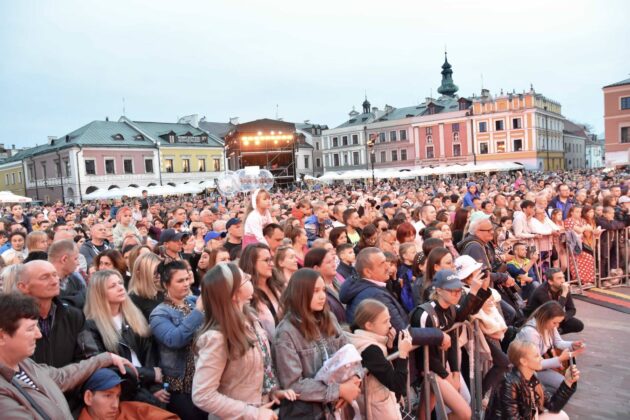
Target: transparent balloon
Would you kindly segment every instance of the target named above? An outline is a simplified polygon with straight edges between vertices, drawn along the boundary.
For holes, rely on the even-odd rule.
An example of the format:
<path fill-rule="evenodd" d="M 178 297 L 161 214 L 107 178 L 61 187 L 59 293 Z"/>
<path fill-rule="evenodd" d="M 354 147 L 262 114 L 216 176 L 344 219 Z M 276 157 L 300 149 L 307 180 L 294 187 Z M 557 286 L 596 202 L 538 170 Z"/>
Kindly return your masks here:
<path fill-rule="evenodd" d="M 228 198 L 232 198 L 241 191 L 240 181 L 236 173 L 230 171 L 226 171 L 219 176 L 216 180 L 216 184 L 218 192 L 224 197 Z"/>
<path fill-rule="evenodd" d="M 253 191 L 258 188 L 258 174 L 254 173 L 248 172 L 242 169 L 241 169 L 236 172 L 236 177 L 238 178 L 240 186 L 240 192 L 249 192 Z"/>
<path fill-rule="evenodd" d="M 261 169 L 258 176 L 259 186 L 259 187 L 268 191 L 273 187 L 274 183 L 274 179 L 273 175 L 270 171 L 265 169 Z"/>

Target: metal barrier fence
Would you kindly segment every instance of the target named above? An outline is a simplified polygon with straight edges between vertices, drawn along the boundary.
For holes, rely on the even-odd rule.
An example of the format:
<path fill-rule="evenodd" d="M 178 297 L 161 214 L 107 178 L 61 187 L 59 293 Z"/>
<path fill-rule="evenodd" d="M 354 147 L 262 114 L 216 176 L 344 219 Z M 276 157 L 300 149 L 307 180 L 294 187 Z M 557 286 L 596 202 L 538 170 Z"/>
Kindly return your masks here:
<path fill-rule="evenodd" d="M 593 259 L 581 257 L 573 248 L 567 244 L 567 234 L 562 234 L 552 248 L 558 257 L 558 265 L 567 273 L 567 281 L 574 286 L 573 292 L 581 293 L 591 287 L 606 288 L 624 286 L 630 286 L 630 226 L 622 229 L 612 230 L 604 230 L 599 237 L 594 238 L 592 249 L 588 250 L 582 245 L 582 252 L 592 255 Z M 551 251 L 546 251 L 534 267 L 540 281 L 544 281 L 545 269 L 551 266 Z M 540 239 L 523 241 L 530 245 L 534 245 L 538 250 L 548 248 L 541 245 L 550 241 L 551 235 L 546 235 Z M 584 270 L 593 270 L 594 283 L 586 282 L 584 278 Z"/>
<path fill-rule="evenodd" d="M 603 287 L 607 288 L 611 287 L 630 286 L 630 227 L 627 227 L 623 229 L 603 231 L 597 241 L 596 246 L 596 283 L 598 287 Z"/>
<path fill-rule="evenodd" d="M 447 333 L 457 329 L 459 338 L 464 328 L 468 335 L 468 342 L 472 341 L 472 354 L 469 354 L 469 372 L 472 419 L 479 420 L 483 419 L 482 396 L 482 380 L 483 373 L 479 350 L 481 346 L 478 320 L 474 319 L 472 323 L 468 321 L 454 324 L 450 329 L 442 332 Z M 435 409 L 437 420 L 447 420 L 446 406 L 443 400 L 436 374 L 429 369 L 429 345 L 424 345 L 422 370 L 423 374 L 422 391 L 422 398 L 419 394 L 419 408 L 423 405 L 420 403 L 424 400 L 425 420 L 431 419 L 431 412 Z M 407 381 L 407 396 L 405 400 L 405 409 L 412 411 L 410 380 L 411 370 L 409 370 Z M 459 340 L 451 345 L 457 345 L 457 364 L 461 365 L 461 348 Z M 399 351 L 387 356 L 387 361 L 393 361 L 399 357 Z M 435 406 L 432 410 L 430 402 L 432 392 L 435 397 Z M 413 346 L 411 355 L 422 346 Z M 445 351 L 441 351 L 443 364 L 445 360 Z"/>

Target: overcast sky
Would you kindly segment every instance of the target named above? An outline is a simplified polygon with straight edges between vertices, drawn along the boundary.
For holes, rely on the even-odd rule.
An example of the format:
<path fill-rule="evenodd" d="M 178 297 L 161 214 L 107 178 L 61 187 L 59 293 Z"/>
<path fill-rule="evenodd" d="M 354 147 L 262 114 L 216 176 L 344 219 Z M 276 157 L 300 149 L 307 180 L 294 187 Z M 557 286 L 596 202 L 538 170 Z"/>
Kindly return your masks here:
<path fill-rule="evenodd" d="M 196 113 L 212 121 L 227 122 L 229 118 L 239 116 L 241 121 L 277 116 L 294 123 L 309 120 L 334 127 L 345 121 L 353 105 L 360 109 L 365 90 L 373 106 L 410 106 L 437 92 L 445 44 L 461 97 L 480 92 L 482 73 L 484 86 L 497 94 L 500 89 L 522 91 L 532 83 L 537 91 L 561 103 L 564 116 L 576 121 L 591 124 L 597 133 L 603 132 L 603 86 L 630 77 L 630 3 L 626 0 L 532 0 L 515 2 L 488 0 L 397 1 L 381 2 L 339 0 L 299 1 L 164 1 L 150 0 L 66 1 L 0 0 L 0 142 L 21 146 L 45 143 L 47 135 L 61 136 L 93 120 L 118 119 L 122 113 L 124 96 L 128 118 L 144 121 L 175 121 L 180 116 Z"/>

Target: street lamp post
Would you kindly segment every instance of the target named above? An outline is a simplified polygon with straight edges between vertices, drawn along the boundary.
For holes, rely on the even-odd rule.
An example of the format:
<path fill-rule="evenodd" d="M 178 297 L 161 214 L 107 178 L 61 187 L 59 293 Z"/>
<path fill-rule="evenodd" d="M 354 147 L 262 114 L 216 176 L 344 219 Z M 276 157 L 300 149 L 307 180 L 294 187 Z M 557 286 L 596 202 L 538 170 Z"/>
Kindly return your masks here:
<path fill-rule="evenodd" d="M 370 154 L 370 157 L 372 169 L 372 180 L 373 188 L 375 185 L 375 174 L 374 170 L 375 160 L 375 139 L 374 135 L 371 135 L 367 142 L 368 150 Z"/>

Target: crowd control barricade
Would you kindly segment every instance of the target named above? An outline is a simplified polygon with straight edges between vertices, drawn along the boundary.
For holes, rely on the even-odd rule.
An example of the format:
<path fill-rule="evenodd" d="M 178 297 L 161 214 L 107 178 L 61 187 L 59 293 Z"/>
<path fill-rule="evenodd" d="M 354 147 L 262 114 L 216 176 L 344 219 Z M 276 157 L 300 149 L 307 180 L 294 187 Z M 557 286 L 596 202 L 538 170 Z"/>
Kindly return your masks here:
<path fill-rule="evenodd" d="M 596 283 L 598 287 L 609 288 L 623 286 L 630 286 L 630 227 L 614 230 L 604 230 L 596 241 L 596 256 L 595 260 L 596 264 Z"/>
<path fill-rule="evenodd" d="M 466 330 L 470 352 L 469 357 L 469 371 L 471 402 L 472 420 L 479 420 L 483 419 L 482 400 L 482 380 L 484 367 L 480 360 L 479 350 L 481 346 L 479 341 L 482 336 L 479 329 L 478 320 L 474 320 L 472 323 L 468 321 L 457 323 L 450 329 L 443 332 L 447 333 L 456 329 L 459 331 L 458 337 Z M 425 419 L 431 419 L 431 413 L 430 398 L 432 392 L 435 397 L 435 409 L 437 420 L 448 420 L 446 408 L 437 380 L 437 375 L 429 369 L 429 345 L 424 345 L 422 365 L 423 379 L 421 393 L 423 395 L 418 395 L 420 401 L 425 401 Z M 407 380 L 407 395 L 404 401 L 405 409 L 411 412 L 414 408 L 411 400 L 410 371 Z M 457 363 L 461 365 L 461 347 L 459 342 L 451 344 L 457 346 Z M 399 353 L 395 352 L 388 356 L 386 360 L 393 361 L 399 357 Z M 441 351 L 443 364 L 445 360 L 445 352 Z M 416 350 L 421 346 L 412 346 L 412 353 Z M 418 408 L 422 407 L 419 402 Z"/>

